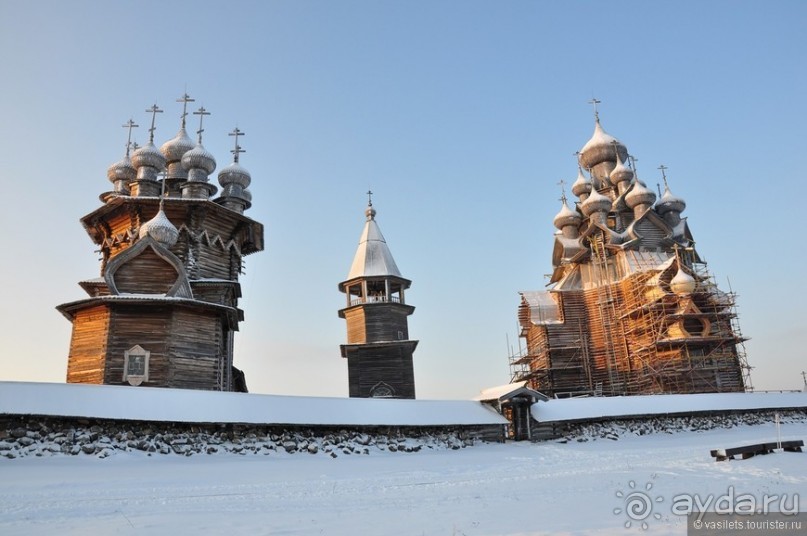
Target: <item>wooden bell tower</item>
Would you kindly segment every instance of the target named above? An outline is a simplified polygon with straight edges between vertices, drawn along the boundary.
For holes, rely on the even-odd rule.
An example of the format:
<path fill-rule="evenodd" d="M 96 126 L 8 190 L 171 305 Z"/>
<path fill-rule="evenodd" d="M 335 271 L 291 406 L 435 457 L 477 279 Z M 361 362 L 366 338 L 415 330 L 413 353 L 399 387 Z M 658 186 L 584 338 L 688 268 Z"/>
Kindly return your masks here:
<path fill-rule="evenodd" d="M 413 365 L 413 354 L 419 341 L 409 339 L 408 316 L 412 314 L 415 308 L 405 302 L 405 292 L 412 282 L 402 277 L 375 219 L 376 212 L 370 199 L 366 212 L 366 221 L 350 271 L 346 280 L 339 284 L 339 290 L 346 294 L 347 306 L 339 311 L 339 316 L 347 321 L 347 343 L 340 346 L 342 357 L 348 360 L 349 390 L 350 397 L 403 398 L 415 399 L 415 387 Z"/>

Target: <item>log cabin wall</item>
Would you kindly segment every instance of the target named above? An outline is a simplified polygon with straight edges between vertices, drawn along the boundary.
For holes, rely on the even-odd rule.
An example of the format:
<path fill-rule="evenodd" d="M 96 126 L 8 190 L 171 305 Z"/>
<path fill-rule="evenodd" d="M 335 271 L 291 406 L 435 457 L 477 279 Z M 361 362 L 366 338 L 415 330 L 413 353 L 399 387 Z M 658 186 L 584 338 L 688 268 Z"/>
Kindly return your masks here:
<path fill-rule="evenodd" d="M 104 379 L 105 384 L 121 385 L 126 384 L 123 378 L 124 354 L 131 348 L 138 345 L 150 352 L 149 367 L 149 380 L 142 385 L 147 386 L 169 386 L 171 374 L 171 366 L 168 354 L 168 328 L 171 324 L 172 308 L 167 305 L 159 306 L 150 303 L 141 305 L 116 304 L 113 308 L 111 316 L 112 329 L 110 331 Z"/>
<path fill-rule="evenodd" d="M 120 293 L 139 294 L 167 294 L 176 281 L 178 276 L 176 269 L 164 259 L 158 256 L 151 248 L 147 248 L 144 252 L 122 266 L 115 273 L 115 283 Z"/>
<path fill-rule="evenodd" d="M 414 349 L 413 345 L 387 345 L 380 347 L 369 345 L 355 346 L 347 353 L 349 385 L 349 396 L 366 398 L 374 395 L 373 389 L 382 384 L 387 384 L 392 390 L 392 396 L 396 398 L 415 398 L 415 385 L 412 354 Z"/>
<path fill-rule="evenodd" d="M 229 390 L 229 386 L 223 384 L 223 371 L 232 367 L 232 356 L 227 354 L 225 331 L 222 318 L 218 314 L 187 309 L 175 309 L 172 319 L 170 343 L 171 369 L 167 386 L 179 388 L 218 390 Z"/>
<path fill-rule="evenodd" d="M 403 307 L 399 304 L 383 303 L 372 303 L 346 310 L 345 317 L 347 322 L 348 344 L 354 344 L 391 341 L 398 340 L 408 340 L 409 336 L 408 327 L 408 309 Z"/>
<path fill-rule="evenodd" d="M 103 383 L 105 371 L 105 360 L 107 352 L 110 317 L 110 312 L 104 304 L 79 311 L 73 322 L 71 341 L 68 359 L 67 383 Z"/>

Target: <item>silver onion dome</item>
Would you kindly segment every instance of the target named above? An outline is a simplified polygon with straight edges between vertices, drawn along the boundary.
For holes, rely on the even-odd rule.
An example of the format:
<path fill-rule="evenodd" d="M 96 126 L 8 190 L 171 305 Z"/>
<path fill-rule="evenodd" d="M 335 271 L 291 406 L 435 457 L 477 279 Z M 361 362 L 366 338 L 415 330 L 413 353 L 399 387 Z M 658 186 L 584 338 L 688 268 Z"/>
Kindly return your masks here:
<path fill-rule="evenodd" d="M 582 221 L 582 216 L 575 210 L 571 210 L 564 198 L 561 209 L 553 219 L 553 223 L 556 228 L 560 230 L 569 225 L 579 226 Z"/>
<path fill-rule="evenodd" d="M 632 209 L 640 205 L 652 205 L 656 199 L 656 195 L 652 190 L 648 189 L 642 181 L 636 178 L 632 188 L 625 198 L 626 204 Z"/>
<path fill-rule="evenodd" d="M 209 175 L 216 169 L 216 162 L 214 156 L 209 152 L 200 144 L 196 144 L 192 149 L 184 153 L 181 161 L 184 169 L 193 175 L 193 170 L 199 170 L 203 171 L 205 176 L 202 180 L 207 180 L 207 175 Z M 191 176 L 188 180 L 200 180 Z"/>
<path fill-rule="evenodd" d="M 181 160 L 184 154 L 194 148 L 195 144 L 188 135 L 183 125 L 174 138 L 166 142 L 160 147 L 160 151 L 168 163 L 176 162 Z"/>
<path fill-rule="evenodd" d="M 143 238 L 147 236 L 152 238 L 165 247 L 169 248 L 177 242 L 179 234 L 178 230 L 170 221 L 161 207 L 157 214 L 150 220 L 141 225 L 139 232 L 139 237 Z"/>
<path fill-rule="evenodd" d="M 137 169 L 145 167 L 149 167 L 157 170 L 161 170 L 165 167 L 166 159 L 151 141 L 146 144 L 138 148 L 132 155 L 131 159 L 133 166 Z"/>
<path fill-rule="evenodd" d="M 595 122 L 595 128 L 594 133 L 590 140 L 581 148 L 579 156 L 579 162 L 581 166 L 587 169 L 591 169 L 602 162 L 609 161 L 615 161 L 617 156 L 621 157 L 624 161 L 627 157 L 627 148 L 618 140 L 604 131 L 601 126 L 598 118 Z"/>
<path fill-rule="evenodd" d="M 675 212 L 679 213 L 683 212 L 686 207 L 686 203 L 683 199 L 672 194 L 668 186 L 665 185 L 665 189 L 664 193 L 659 201 L 656 205 L 656 209 L 661 215 L 671 212 Z"/>
<path fill-rule="evenodd" d="M 118 184 L 125 185 L 134 180 L 136 176 L 136 170 L 133 165 L 131 159 L 127 154 L 123 159 L 109 166 L 107 170 L 107 177 L 109 181 L 116 185 L 116 192 Z"/>
<path fill-rule="evenodd" d="M 616 165 L 612 171 L 611 170 L 610 179 L 611 183 L 616 185 L 620 183 L 632 180 L 634 176 L 634 172 L 628 167 L 624 164 L 622 159 L 617 154 L 617 161 Z"/>
<path fill-rule="evenodd" d="M 590 180 L 583 174 L 582 168 L 578 167 L 578 176 L 576 180 L 572 185 L 571 189 L 573 194 L 579 197 L 582 195 L 588 195 L 592 189 L 592 185 Z"/>
<path fill-rule="evenodd" d="M 251 182 L 251 176 L 249 172 L 239 164 L 237 162 L 233 162 L 221 170 L 218 175 L 218 180 L 222 187 L 226 188 L 230 185 L 236 185 L 242 188 L 247 188 Z"/>
<path fill-rule="evenodd" d="M 610 210 L 613 202 L 606 196 L 601 194 L 594 187 L 586 200 L 581 203 L 580 208 L 585 216 L 590 216 L 597 212 L 606 212 Z"/>

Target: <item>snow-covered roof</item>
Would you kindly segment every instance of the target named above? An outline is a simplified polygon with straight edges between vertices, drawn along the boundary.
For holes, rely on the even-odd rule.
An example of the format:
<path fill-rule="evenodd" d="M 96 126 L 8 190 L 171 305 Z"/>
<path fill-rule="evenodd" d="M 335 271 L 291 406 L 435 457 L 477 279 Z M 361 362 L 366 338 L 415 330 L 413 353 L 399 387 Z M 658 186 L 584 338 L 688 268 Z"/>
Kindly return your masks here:
<path fill-rule="evenodd" d="M 311 425 L 336 426 L 423 426 L 507 424 L 506 419 L 479 402 L 460 400 L 417 400 L 305 397 L 141 387 L 98 385 L 19 382 L 0 382 L 0 414 L 31 415 L 170 422 Z"/>
<path fill-rule="evenodd" d="M 389 276 L 402 277 L 379 227 L 374 218 L 376 211 L 370 206 L 367 210 L 367 220 L 360 238 L 358 247 L 348 275 L 347 280 L 364 277 L 375 276 Z"/>
<path fill-rule="evenodd" d="M 558 399 L 537 402 L 530 407 L 533 418 L 540 422 L 568 421 L 652 415 L 688 414 L 698 412 L 769 409 L 807 408 L 807 392 L 785 392 L 783 393 L 717 393 L 695 394 L 670 394 L 615 397 L 589 397 Z"/>
<path fill-rule="evenodd" d="M 527 381 L 525 380 L 488 388 L 482 390 L 479 395 L 474 398 L 474 400 L 485 401 L 497 400 L 501 401 L 509 397 L 521 394 L 528 394 L 532 396 L 536 399 L 546 399 L 546 396 L 526 386 Z"/>

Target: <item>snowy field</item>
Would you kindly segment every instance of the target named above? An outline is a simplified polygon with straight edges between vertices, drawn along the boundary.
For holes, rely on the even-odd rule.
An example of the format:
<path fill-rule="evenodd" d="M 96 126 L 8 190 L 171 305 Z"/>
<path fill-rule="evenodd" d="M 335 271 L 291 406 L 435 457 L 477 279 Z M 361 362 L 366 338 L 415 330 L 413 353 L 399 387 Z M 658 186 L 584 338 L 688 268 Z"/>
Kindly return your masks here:
<path fill-rule="evenodd" d="M 761 502 L 765 496 L 787 495 L 790 507 L 795 496 L 803 497 L 802 511 L 807 510 L 807 453 L 778 452 L 745 460 L 714 462 L 708 450 L 777 439 L 773 424 L 671 434 L 624 435 L 618 440 L 600 439 L 586 442 L 485 444 L 458 450 L 423 451 L 416 453 L 375 452 L 370 455 L 330 457 L 305 454 L 164 456 L 139 452 L 117 453 L 102 460 L 94 456 L 62 456 L 0 459 L 0 535 L 69 534 L 431 535 L 633 534 L 686 534 L 685 518 L 671 514 L 673 499 L 685 494 L 702 498 L 749 494 Z M 627 516 L 626 495 L 637 491 L 650 499 L 651 510 L 641 519 Z M 782 439 L 807 439 L 807 422 L 783 425 Z"/>

